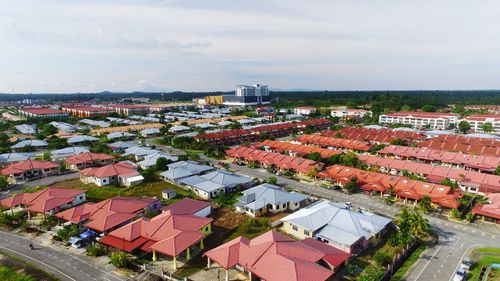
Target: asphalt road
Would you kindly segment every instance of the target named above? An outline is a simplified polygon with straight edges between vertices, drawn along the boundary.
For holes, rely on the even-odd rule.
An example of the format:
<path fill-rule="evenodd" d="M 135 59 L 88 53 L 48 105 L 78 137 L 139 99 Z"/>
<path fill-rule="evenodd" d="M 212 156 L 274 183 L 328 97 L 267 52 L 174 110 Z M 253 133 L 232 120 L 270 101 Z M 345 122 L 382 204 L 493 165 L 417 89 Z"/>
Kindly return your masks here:
<path fill-rule="evenodd" d="M 404 279 L 408 281 L 451 280 L 459 265 L 461 260 L 466 254 L 470 250 L 477 247 L 489 246 L 500 247 L 500 228 L 495 225 L 479 222 L 468 224 L 450 221 L 435 214 L 432 215 L 425 215 L 432 227 L 439 236 L 438 243 L 424 252 L 421 258 L 409 271 Z M 372 197 L 362 194 L 354 194 L 350 195 L 337 191 L 320 187 L 311 183 L 300 182 L 271 174 L 262 169 L 253 169 L 246 166 L 239 166 L 231 163 L 231 168 L 234 172 L 265 180 L 272 176 L 276 177 L 280 186 L 304 192 L 314 196 L 326 198 L 334 201 L 345 202 L 352 202 L 353 206 L 364 208 L 366 210 L 390 217 L 394 217 L 400 210 L 402 206 L 385 204 L 381 198 L 377 197 Z"/>
<path fill-rule="evenodd" d="M 128 280 L 124 277 L 118 276 L 107 269 L 94 264 L 85 256 L 65 252 L 54 247 L 44 247 L 34 244 L 36 250 L 31 250 L 28 245 L 33 242 L 29 238 L 0 230 L 0 251 L 18 258 L 35 265 L 47 272 L 52 273 L 63 281 L 86 281 L 93 280 L 116 281 L 121 281 Z"/>

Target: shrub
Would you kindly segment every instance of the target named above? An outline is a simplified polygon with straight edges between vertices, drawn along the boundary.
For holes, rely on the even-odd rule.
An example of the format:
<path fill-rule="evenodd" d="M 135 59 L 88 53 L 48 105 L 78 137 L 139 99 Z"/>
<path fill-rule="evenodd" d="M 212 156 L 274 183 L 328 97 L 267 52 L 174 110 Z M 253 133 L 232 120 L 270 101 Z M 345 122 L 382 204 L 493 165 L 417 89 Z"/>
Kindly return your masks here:
<path fill-rule="evenodd" d="M 102 249 L 100 247 L 93 244 L 92 244 L 88 246 L 87 250 L 87 254 L 90 256 L 94 256 L 94 257 L 98 256 L 102 254 Z"/>
<path fill-rule="evenodd" d="M 65 241 L 69 240 L 69 238 L 78 234 L 79 234 L 79 232 L 78 225 L 74 224 L 70 225 L 72 226 L 65 226 L 61 229 L 57 231 L 57 236 L 61 241 Z"/>
<path fill-rule="evenodd" d="M 391 257 L 386 252 L 378 251 L 377 251 L 374 256 L 374 259 L 376 263 L 380 266 L 384 266 L 388 264 L 391 260 Z"/>
<path fill-rule="evenodd" d="M 120 268 L 124 268 L 127 266 L 128 262 L 128 258 L 125 252 L 119 251 L 121 252 L 112 252 L 110 256 L 111 263 L 115 266 Z"/>

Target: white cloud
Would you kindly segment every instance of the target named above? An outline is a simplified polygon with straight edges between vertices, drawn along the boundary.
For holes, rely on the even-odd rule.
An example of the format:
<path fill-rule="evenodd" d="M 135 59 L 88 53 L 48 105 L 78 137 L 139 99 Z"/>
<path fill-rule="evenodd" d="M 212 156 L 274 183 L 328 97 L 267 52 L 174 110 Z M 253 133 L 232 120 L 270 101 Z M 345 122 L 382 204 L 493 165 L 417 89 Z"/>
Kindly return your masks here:
<path fill-rule="evenodd" d="M 109 0 L 51 1 L 0 1 L 0 78 L 0 92 L 57 92 L 114 90 L 129 91 L 145 89 L 166 90 L 230 90 L 235 84 L 259 82 L 266 83 L 274 88 L 345 89 L 448 89 L 499 88 L 500 56 L 498 52 L 500 45 L 500 3 L 492 0 L 475 3 L 463 0 L 419 1 L 346 0 L 342 1 L 259 0 L 255 1 L 227 0 L 202 1 L 150 0 Z"/>

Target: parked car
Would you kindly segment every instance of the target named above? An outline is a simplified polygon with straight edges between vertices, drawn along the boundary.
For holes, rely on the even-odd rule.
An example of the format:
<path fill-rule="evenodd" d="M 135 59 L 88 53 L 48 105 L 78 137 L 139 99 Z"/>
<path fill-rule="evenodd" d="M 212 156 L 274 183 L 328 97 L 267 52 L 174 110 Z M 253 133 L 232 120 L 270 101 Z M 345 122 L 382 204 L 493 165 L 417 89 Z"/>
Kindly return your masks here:
<path fill-rule="evenodd" d="M 469 270 L 472 265 L 472 262 L 470 258 L 466 257 L 462 260 L 461 265 L 461 267 L 466 270 Z"/>
<path fill-rule="evenodd" d="M 465 280 L 466 274 L 466 273 L 465 269 L 461 268 L 459 268 L 457 272 L 455 274 L 453 278 L 453 281 L 461 281 Z"/>

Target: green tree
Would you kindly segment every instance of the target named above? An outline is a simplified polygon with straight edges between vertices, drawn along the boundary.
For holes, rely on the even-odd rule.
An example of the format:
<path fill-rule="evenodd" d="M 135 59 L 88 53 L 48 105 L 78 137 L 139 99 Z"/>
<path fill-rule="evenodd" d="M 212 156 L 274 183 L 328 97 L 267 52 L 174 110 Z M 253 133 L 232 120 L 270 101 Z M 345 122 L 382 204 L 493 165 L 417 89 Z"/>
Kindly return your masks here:
<path fill-rule="evenodd" d="M 355 193 L 358 187 L 358 178 L 356 177 L 352 177 L 349 182 L 347 182 L 344 186 L 345 189 L 350 193 Z"/>
<path fill-rule="evenodd" d="M 278 180 L 277 179 L 276 177 L 272 176 L 268 178 L 267 183 L 271 184 L 276 185 Z"/>
<path fill-rule="evenodd" d="M 96 143 L 91 147 L 91 151 L 95 153 L 105 153 L 109 154 L 113 152 L 111 150 L 106 144 L 102 143 Z"/>
<path fill-rule="evenodd" d="M 497 167 L 494 172 L 495 175 L 500 175 L 500 165 L 498 166 Z"/>
<path fill-rule="evenodd" d="M 457 188 L 458 187 L 458 183 L 448 178 L 444 178 L 446 179 L 442 180 L 440 184 L 443 185 L 448 186 L 453 188 Z"/>
<path fill-rule="evenodd" d="M 376 266 L 368 265 L 358 277 L 357 280 L 360 281 L 380 281 L 383 276 L 385 272 L 383 267 L 379 266 Z"/>
<path fill-rule="evenodd" d="M 313 168 L 307 172 L 307 175 L 309 178 L 313 178 L 316 174 L 318 172 L 317 168 Z"/>
<path fill-rule="evenodd" d="M 111 263 L 115 266 L 120 268 L 124 268 L 127 266 L 128 262 L 128 258 L 126 253 L 121 251 L 117 252 L 112 252 L 110 256 Z"/>
<path fill-rule="evenodd" d="M 488 133 L 493 131 L 493 124 L 490 122 L 485 122 L 481 127 L 482 131 Z"/>
<path fill-rule="evenodd" d="M 437 107 L 433 105 L 426 105 L 422 106 L 421 110 L 425 112 L 435 112 L 437 111 Z"/>
<path fill-rule="evenodd" d="M 466 214 L 465 218 L 468 222 L 472 222 L 473 221 L 475 217 L 474 214 L 473 214 L 470 212 Z"/>
<path fill-rule="evenodd" d="M 359 161 L 357 155 L 351 152 L 347 153 L 340 156 L 339 163 L 346 166 L 355 167 L 358 165 Z"/>
<path fill-rule="evenodd" d="M 409 111 L 413 111 L 413 108 L 411 106 L 407 105 L 403 105 L 401 108 L 401 111 L 407 112 Z"/>
<path fill-rule="evenodd" d="M 430 233 L 431 230 L 429 222 L 417 211 L 414 211 L 411 215 L 411 224 L 410 228 L 411 232 L 414 236 L 421 237 L 422 237 Z"/>
<path fill-rule="evenodd" d="M 380 266 L 384 266 L 391 262 L 392 259 L 390 255 L 387 253 L 383 251 L 380 250 L 375 253 L 374 258 L 375 262 Z"/>
<path fill-rule="evenodd" d="M 157 176 L 154 169 L 150 168 L 149 168 L 142 171 L 141 174 L 144 178 L 144 182 L 146 183 L 150 183 L 155 181 L 157 180 Z"/>
<path fill-rule="evenodd" d="M 454 219 L 461 219 L 461 213 L 458 209 L 454 208 L 450 211 L 450 217 Z"/>
<path fill-rule="evenodd" d="M 406 144 L 405 140 L 404 140 L 400 138 L 395 138 L 395 139 L 391 141 L 391 145 L 394 145 L 405 146 Z"/>
<path fill-rule="evenodd" d="M 161 158 L 158 158 L 155 164 L 155 169 L 158 171 L 162 171 L 166 170 L 167 166 L 171 161 L 163 157 L 159 157 Z"/>
<path fill-rule="evenodd" d="M 460 121 L 458 125 L 458 129 L 461 133 L 465 134 L 471 129 L 470 125 L 467 121 L 463 120 L 461 121 Z"/>
<path fill-rule="evenodd" d="M 320 153 L 318 152 L 314 152 L 310 153 L 307 157 L 309 159 L 317 162 L 321 162 L 322 158 Z"/>
<path fill-rule="evenodd" d="M 424 213 L 428 213 L 432 211 L 433 209 L 431 198 L 428 196 L 426 195 L 422 197 L 422 198 L 418 203 L 418 208 L 424 212 Z"/>
<path fill-rule="evenodd" d="M 9 185 L 9 183 L 6 177 L 4 176 L 0 176 L 0 190 L 2 190 L 6 189 Z"/>

